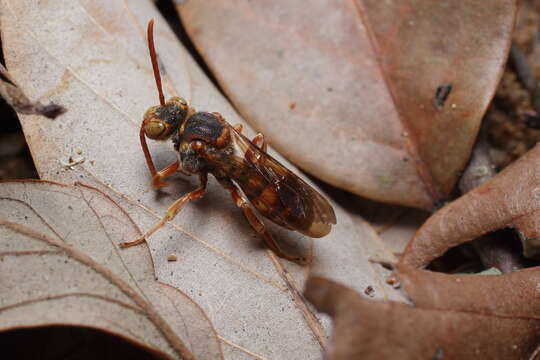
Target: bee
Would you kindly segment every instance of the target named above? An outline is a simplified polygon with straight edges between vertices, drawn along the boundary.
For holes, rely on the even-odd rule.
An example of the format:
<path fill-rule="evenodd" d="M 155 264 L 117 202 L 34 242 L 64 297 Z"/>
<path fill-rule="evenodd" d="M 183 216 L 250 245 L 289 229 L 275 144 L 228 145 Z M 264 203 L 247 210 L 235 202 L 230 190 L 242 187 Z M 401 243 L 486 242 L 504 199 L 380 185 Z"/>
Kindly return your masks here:
<path fill-rule="evenodd" d="M 178 171 L 188 175 L 198 175 L 200 182 L 199 187 L 176 200 L 168 209 L 162 220 L 135 241 L 122 243 L 123 247 L 137 245 L 174 218 L 189 201 L 200 199 L 205 193 L 208 177 L 211 173 L 223 187 L 230 192 L 234 202 L 240 208 L 250 224 L 257 233 L 261 234 L 267 246 L 277 255 L 288 260 L 304 264 L 305 258 L 286 254 L 266 229 L 258 214 L 287 229 L 296 231 L 313 238 L 323 237 L 331 231 L 331 226 L 336 223 L 335 213 L 329 202 L 313 188 L 267 153 L 267 146 L 262 134 L 256 135 L 251 141 L 242 134 L 242 124 L 231 126 L 218 112 L 198 112 L 181 97 L 173 97 L 165 102 L 161 84 L 161 80 L 153 38 L 153 19 L 148 23 L 148 46 L 161 105 L 150 107 L 146 112 L 140 128 L 140 141 L 152 179 L 153 188 L 158 189 L 168 184 L 163 180 Z M 155 140 L 173 140 L 175 150 L 180 154 L 178 160 L 160 171 L 156 171 L 146 141 L 146 137 Z"/>

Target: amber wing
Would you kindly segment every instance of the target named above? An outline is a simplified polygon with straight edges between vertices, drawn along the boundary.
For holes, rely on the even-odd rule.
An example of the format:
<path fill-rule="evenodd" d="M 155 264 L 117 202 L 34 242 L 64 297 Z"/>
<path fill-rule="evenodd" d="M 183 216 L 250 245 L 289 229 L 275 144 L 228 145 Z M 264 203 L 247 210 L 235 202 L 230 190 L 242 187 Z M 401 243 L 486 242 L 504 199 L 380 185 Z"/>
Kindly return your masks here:
<path fill-rule="evenodd" d="M 229 158 L 228 166 L 232 166 L 229 176 L 242 190 L 259 213 L 276 223 L 289 229 L 298 231 L 311 237 L 321 237 L 326 235 L 330 232 L 332 224 L 336 224 L 335 212 L 329 202 L 318 192 L 312 187 L 269 155 L 254 145 L 251 141 L 231 127 L 231 139 L 234 145 L 233 159 Z"/>

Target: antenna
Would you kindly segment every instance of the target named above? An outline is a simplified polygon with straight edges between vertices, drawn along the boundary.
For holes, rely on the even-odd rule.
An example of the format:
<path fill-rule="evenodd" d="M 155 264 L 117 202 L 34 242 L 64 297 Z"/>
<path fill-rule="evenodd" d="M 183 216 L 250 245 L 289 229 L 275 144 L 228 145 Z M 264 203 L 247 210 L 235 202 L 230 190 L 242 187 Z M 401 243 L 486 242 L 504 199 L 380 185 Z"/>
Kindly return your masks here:
<path fill-rule="evenodd" d="M 158 90 L 160 101 L 161 106 L 164 106 L 165 104 L 161 83 L 161 79 L 154 45 L 153 36 L 153 27 L 154 21 L 153 19 L 148 22 L 148 29 L 147 33 L 149 50 L 155 78 L 156 84 Z M 146 124 L 146 119 L 143 119 L 141 124 L 140 131 L 139 135 L 142 149 L 146 160 L 147 166 L 152 176 L 152 177 L 156 177 L 157 171 L 153 163 L 153 161 L 147 145 L 144 127 Z"/>
<path fill-rule="evenodd" d="M 154 19 L 151 19 L 148 24 L 147 32 L 148 44 L 153 70 L 160 101 L 160 105 L 163 106 L 165 105 L 165 99 L 163 93 L 160 73 L 158 64 L 157 57 L 154 45 L 153 31 Z"/>

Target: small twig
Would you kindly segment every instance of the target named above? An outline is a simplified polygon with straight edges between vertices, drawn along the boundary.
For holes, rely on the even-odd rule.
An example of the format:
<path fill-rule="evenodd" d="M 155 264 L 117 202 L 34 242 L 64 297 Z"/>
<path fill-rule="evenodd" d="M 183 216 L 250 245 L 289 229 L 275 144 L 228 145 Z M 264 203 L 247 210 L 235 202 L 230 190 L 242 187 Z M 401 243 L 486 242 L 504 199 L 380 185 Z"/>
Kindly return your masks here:
<path fill-rule="evenodd" d="M 81 156 L 77 157 L 70 157 L 67 163 L 63 162 L 61 162 L 64 168 L 68 169 L 73 170 L 75 166 L 81 164 L 85 162 L 85 158 Z"/>
<path fill-rule="evenodd" d="M 524 86 L 527 90 L 532 91 L 535 86 L 535 80 L 531 69 L 526 56 L 518 45 L 514 42 L 512 42 L 509 59 L 514 68 L 514 69 L 519 80 Z"/>
<path fill-rule="evenodd" d="M 531 104 L 534 110 L 538 113 L 540 113 L 540 84 L 537 82 L 533 89 L 530 91 Z"/>
<path fill-rule="evenodd" d="M 42 115 L 48 118 L 54 119 L 67 111 L 63 106 L 51 103 L 52 104 L 44 105 L 37 101 L 33 102 L 26 96 L 13 80 L 4 66 L 0 64 L 0 96 L 17 112 L 23 114 L 31 114 Z"/>
<path fill-rule="evenodd" d="M 395 269 L 395 264 L 394 262 L 383 259 L 375 258 L 369 258 L 368 261 L 373 264 L 377 264 L 381 266 L 385 269 L 390 271 L 394 271 Z"/>
<path fill-rule="evenodd" d="M 485 130 L 482 128 L 479 134 L 478 139 L 474 147 L 471 157 L 471 159 L 460 180 L 458 186 L 461 193 L 464 194 L 475 188 L 495 175 L 495 166 L 489 154 L 487 142 L 485 138 Z"/>
<path fill-rule="evenodd" d="M 495 234 L 487 234 L 471 243 L 481 260 L 484 267 L 488 268 L 495 267 L 503 273 L 508 273 L 524 267 L 523 258 L 515 250 L 507 239 L 501 239 Z M 495 167 L 489 153 L 486 135 L 485 127 L 482 127 L 479 134 L 478 139 L 473 150 L 470 162 L 459 182 L 459 189 L 463 195 L 477 187 L 492 177 L 496 174 Z"/>
<path fill-rule="evenodd" d="M 518 45 L 513 41 L 510 52 L 510 61 L 513 66 L 519 80 L 527 90 L 528 90 L 532 107 L 538 113 L 540 113 L 540 84 L 535 78 L 532 70 L 526 56 Z"/>
<path fill-rule="evenodd" d="M 513 244 L 508 237 L 512 235 L 507 231 L 502 237 L 499 233 L 485 235 L 476 240 L 472 243 L 480 258 L 484 268 L 496 268 L 503 274 L 512 272 L 527 267 L 527 260 L 519 253 L 517 241 Z"/>

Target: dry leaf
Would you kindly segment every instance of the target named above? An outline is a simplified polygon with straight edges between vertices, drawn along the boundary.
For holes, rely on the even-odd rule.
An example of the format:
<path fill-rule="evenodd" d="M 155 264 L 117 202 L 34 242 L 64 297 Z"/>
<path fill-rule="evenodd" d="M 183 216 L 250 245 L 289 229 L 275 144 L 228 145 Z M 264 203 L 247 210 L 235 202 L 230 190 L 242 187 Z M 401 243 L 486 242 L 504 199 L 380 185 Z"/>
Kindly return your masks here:
<path fill-rule="evenodd" d="M 398 266 L 399 278 L 404 292 L 416 307 L 469 312 L 497 316 L 501 318 L 521 318 L 540 319 L 540 307 L 538 301 L 540 294 L 538 285 L 540 281 L 540 267 L 527 268 L 502 275 L 452 275 Z"/>
<path fill-rule="evenodd" d="M 332 197 L 342 205 L 354 219 L 358 219 L 361 221 L 367 221 L 374 230 L 385 245 L 393 254 L 398 255 L 402 253 L 408 242 L 421 225 L 429 218 L 430 213 L 420 210 L 408 208 L 376 202 L 363 198 L 350 196 L 350 193 L 332 193 Z M 392 260 L 388 257 L 385 257 L 386 260 Z"/>
<path fill-rule="evenodd" d="M 178 8 L 189 34 L 235 106 L 255 128 L 266 134 L 271 144 L 297 165 L 325 181 L 371 199 L 427 209 L 431 209 L 448 196 L 466 163 L 484 113 L 498 83 L 508 52 L 516 8 L 515 0 L 489 2 L 467 1 L 397 1 L 361 0 L 341 2 L 323 1 L 278 1 L 267 2 L 191 0 L 179 2 Z"/>
<path fill-rule="evenodd" d="M 518 311 L 511 314 L 502 314 L 495 311 L 480 311 L 471 307 L 460 308 L 453 305 L 452 298 L 459 302 L 464 298 L 467 291 L 477 292 L 471 287 L 460 288 L 458 278 L 446 275 L 457 284 L 452 291 L 441 293 L 438 287 L 429 289 L 423 294 L 437 300 L 417 303 L 413 306 L 392 302 L 371 301 L 362 297 L 354 290 L 324 278 L 314 277 L 307 280 L 305 296 L 320 310 L 331 315 L 334 320 L 334 328 L 328 352 L 328 360 L 385 359 L 525 359 L 532 355 L 540 339 L 538 333 L 540 318 L 534 314 L 532 301 L 538 295 L 530 296 L 529 292 L 525 296 L 530 302 L 528 308 L 533 311 L 523 313 Z M 479 276 L 469 275 L 469 279 L 478 279 L 477 284 L 486 278 L 500 278 L 504 276 Z M 482 302 L 482 299 L 470 297 L 465 303 L 469 305 Z M 490 299 L 489 304 L 501 303 L 501 298 L 495 295 Z M 523 296 L 515 291 L 513 299 Z M 490 291 L 484 291 L 486 297 L 490 297 Z M 525 305 L 525 298 L 519 303 Z M 504 289 L 509 289 L 509 282 Z"/>
<path fill-rule="evenodd" d="M 19 87 L 15 83 L 3 65 L 0 63 L 0 96 L 17 112 L 24 114 L 32 114 L 41 115 L 53 119 L 66 112 L 66 109 L 60 105 L 52 104 L 44 105 L 39 102 L 34 102 L 30 101 Z"/>
<path fill-rule="evenodd" d="M 22 181 L 0 183 L 0 294 L 0 331 L 23 328 L 57 325 L 81 326 L 99 329 L 118 335 L 166 357 L 188 359 L 222 359 L 220 343 L 212 326 L 205 314 L 189 297 L 177 290 L 156 281 L 153 266 L 146 245 L 123 252 L 118 246 L 119 242 L 137 236 L 140 231 L 129 216 L 108 197 L 97 190 L 81 185 L 72 187 L 48 182 Z"/>
<path fill-rule="evenodd" d="M 58 122 L 32 122 L 29 117 L 21 116 L 23 127 L 39 173 L 44 178 L 67 182 L 78 180 L 93 184 L 114 198 L 144 231 L 160 219 L 173 201 L 196 186 L 196 179 L 178 177 L 171 179 L 172 186 L 159 193 L 151 190 L 149 175 L 138 139 L 139 124 L 146 108 L 158 102 L 144 32 L 147 20 L 156 18 L 156 48 L 161 61 L 166 95 L 182 95 L 200 110 L 219 111 L 232 124 L 244 122 L 215 89 L 169 30 L 150 1 L 54 1 L 42 2 L 1 0 L 0 20 L 7 67 L 33 96 L 47 96 L 66 105 L 71 110 Z M 280 259 L 259 245 L 261 239 L 249 226 L 226 192 L 215 181 L 210 181 L 206 197 L 186 207 L 173 222 L 148 239 L 158 278 L 194 298 L 208 315 L 217 332 L 227 359 L 320 359 L 329 321 L 316 319 L 300 293 L 308 269 L 361 290 L 373 286 L 376 297 L 395 297 L 368 260 L 370 256 L 387 253 L 369 224 L 353 221 L 339 206 L 335 207 L 338 223 L 327 238 L 313 240 L 267 223 L 270 231 L 283 245 L 290 244 L 297 251 L 312 256 L 311 270 Z M 154 143 L 149 145 L 160 169 L 176 159 L 170 144 Z M 77 150 L 81 149 L 84 162 L 65 166 Z M 178 261 L 168 262 L 167 257 L 175 253 Z M 245 125 L 248 136 L 255 133 Z"/>
<path fill-rule="evenodd" d="M 528 243 L 538 242 L 540 225 L 539 207 L 540 189 L 540 149 L 538 145 L 521 158 L 492 178 L 473 190 L 443 208 L 432 216 L 428 220 L 418 231 L 407 247 L 399 262 L 401 265 L 419 268 L 425 267 L 434 259 L 442 255 L 448 249 L 476 238 L 488 232 L 505 227 L 516 227 L 524 241 L 525 254 L 527 255 Z"/>

